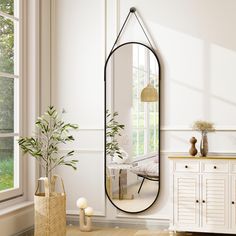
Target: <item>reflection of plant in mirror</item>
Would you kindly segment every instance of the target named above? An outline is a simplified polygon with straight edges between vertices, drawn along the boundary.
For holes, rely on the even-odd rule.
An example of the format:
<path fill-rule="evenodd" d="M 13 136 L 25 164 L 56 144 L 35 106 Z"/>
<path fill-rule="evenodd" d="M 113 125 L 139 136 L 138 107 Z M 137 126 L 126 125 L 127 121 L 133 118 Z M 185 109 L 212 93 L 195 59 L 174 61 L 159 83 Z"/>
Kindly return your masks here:
<path fill-rule="evenodd" d="M 106 141 L 107 139 L 106 146 L 106 154 L 112 156 L 110 157 L 114 157 L 115 154 L 122 159 L 123 159 L 122 155 L 121 154 L 119 144 L 116 138 L 118 137 L 116 136 L 121 136 L 121 132 L 124 128 L 125 126 L 122 124 L 120 124 L 115 120 L 118 115 L 118 112 L 114 112 L 112 115 L 109 111 L 110 110 L 106 110 Z"/>

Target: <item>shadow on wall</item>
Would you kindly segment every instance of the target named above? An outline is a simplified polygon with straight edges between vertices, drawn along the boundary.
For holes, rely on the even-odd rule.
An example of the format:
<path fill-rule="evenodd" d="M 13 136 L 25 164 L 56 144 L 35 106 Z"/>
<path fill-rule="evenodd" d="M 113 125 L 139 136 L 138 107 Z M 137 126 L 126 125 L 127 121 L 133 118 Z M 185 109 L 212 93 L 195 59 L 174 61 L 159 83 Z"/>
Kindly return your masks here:
<path fill-rule="evenodd" d="M 236 51 L 236 35 L 234 31 L 235 23 L 236 1 L 234 0 L 195 0 L 181 0 L 177 1 L 169 0 L 149 0 L 149 6 L 157 6 L 155 7 L 144 7 L 141 12 L 145 19 L 148 26 L 152 21 L 153 25 L 157 23 L 162 26 L 191 36 L 220 46 L 227 49 Z M 153 32 L 153 28 L 150 28 L 150 32 Z"/>
<path fill-rule="evenodd" d="M 161 90 L 162 94 L 161 117 L 162 126 L 186 127 L 190 127 L 194 120 L 202 119 L 214 122 L 218 126 L 230 129 L 235 127 L 236 113 L 236 98 L 235 93 L 236 79 L 236 31 L 234 30 L 236 18 L 236 0 L 181 0 L 177 1 L 169 0 L 152 0 L 146 5 L 140 0 L 135 6 L 148 29 L 151 36 L 157 47 L 157 53 L 162 60 L 162 86 Z M 130 0 L 125 3 L 120 5 L 121 21 L 125 17 L 127 6 L 132 6 L 134 0 Z M 183 143 L 188 144 L 188 139 L 182 138 L 178 135 L 172 134 L 172 138 L 179 143 Z M 126 31 L 134 34 L 129 34 L 128 38 L 132 37 L 137 38 L 136 29 Z M 135 28 L 131 22 L 129 27 Z M 235 136 L 233 135 L 233 139 L 229 141 L 235 140 Z"/>
<path fill-rule="evenodd" d="M 233 30 L 235 21 L 236 1 L 229 0 L 225 1 L 215 1 L 211 0 L 207 1 L 186 0 L 176 1 L 166 0 L 168 1 L 155 1 L 154 5 L 158 6 L 158 2 L 160 2 L 161 9 L 147 8 L 142 9 L 142 13 L 147 19 L 147 23 L 158 47 L 161 51 L 165 67 L 164 72 L 164 86 L 165 113 L 162 118 L 166 125 L 171 124 L 182 125 L 191 124 L 194 119 L 200 119 L 211 120 L 217 124 L 225 126 L 232 126 L 235 124 L 236 114 L 235 110 L 236 104 L 235 88 L 236 64 L 236 34 Z M 183 120 L 182 114 L 186 115 Z"/>

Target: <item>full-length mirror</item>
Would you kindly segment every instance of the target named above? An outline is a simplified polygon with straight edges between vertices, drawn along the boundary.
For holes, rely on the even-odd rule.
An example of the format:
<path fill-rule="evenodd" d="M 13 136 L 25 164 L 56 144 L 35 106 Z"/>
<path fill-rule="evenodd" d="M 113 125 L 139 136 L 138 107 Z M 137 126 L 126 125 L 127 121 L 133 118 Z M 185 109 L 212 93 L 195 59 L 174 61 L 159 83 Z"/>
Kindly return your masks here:
<path fill-rule="evenodd" d="M 105 132 L 106 136 L 105 141 L 105 175 L 106 192 L 111 202 L 118 208 L 123 211 L 132 213 L 141 212 L 150 207 L 156 201 L 160 187 L 160 160 L 159 156 L 160 152 L 160 144 L 159 140 L 160 128 L 160 105 L 160 65 L 157 55 L 148 47 L 140 43 L 132 42 L 118 46 L 109 56 L 106 62 L 105 69 L 106 112 L 105 125 L 106 125 Z"/>

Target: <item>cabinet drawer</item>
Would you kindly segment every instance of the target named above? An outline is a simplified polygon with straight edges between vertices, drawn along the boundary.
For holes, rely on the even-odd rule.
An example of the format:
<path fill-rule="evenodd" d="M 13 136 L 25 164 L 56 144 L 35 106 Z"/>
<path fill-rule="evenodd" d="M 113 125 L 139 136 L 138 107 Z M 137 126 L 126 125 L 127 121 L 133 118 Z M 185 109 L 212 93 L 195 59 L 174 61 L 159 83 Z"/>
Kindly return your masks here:
<path fill-rule="evenodd" d="M 210 162 L 203 162 L 202 165 L 202 172 L 205 173 L 227 173 L 229 168 L 228 167 L 228 163 L 227 161 L 223 162 L 217 161 L 212 162 L 212 161 Z"/>
<path fill-rule="evenodd" d="M 174 164 L 174 171 L 177 172 L 199 172 L 199 162 L 197 161 L 175 161 Z"/>

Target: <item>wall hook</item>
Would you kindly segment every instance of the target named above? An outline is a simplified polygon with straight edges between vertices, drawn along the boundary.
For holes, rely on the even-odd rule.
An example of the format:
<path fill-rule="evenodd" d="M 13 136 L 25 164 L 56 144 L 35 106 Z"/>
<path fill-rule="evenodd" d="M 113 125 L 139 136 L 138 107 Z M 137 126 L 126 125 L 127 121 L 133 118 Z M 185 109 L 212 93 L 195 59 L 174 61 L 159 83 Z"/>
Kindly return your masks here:
<path fill-rule="evenodd" d="M 131 7 L 130 10 L 131 14 L 132 13 L 136 12 L 136 8 L 135 7 Z"/>

